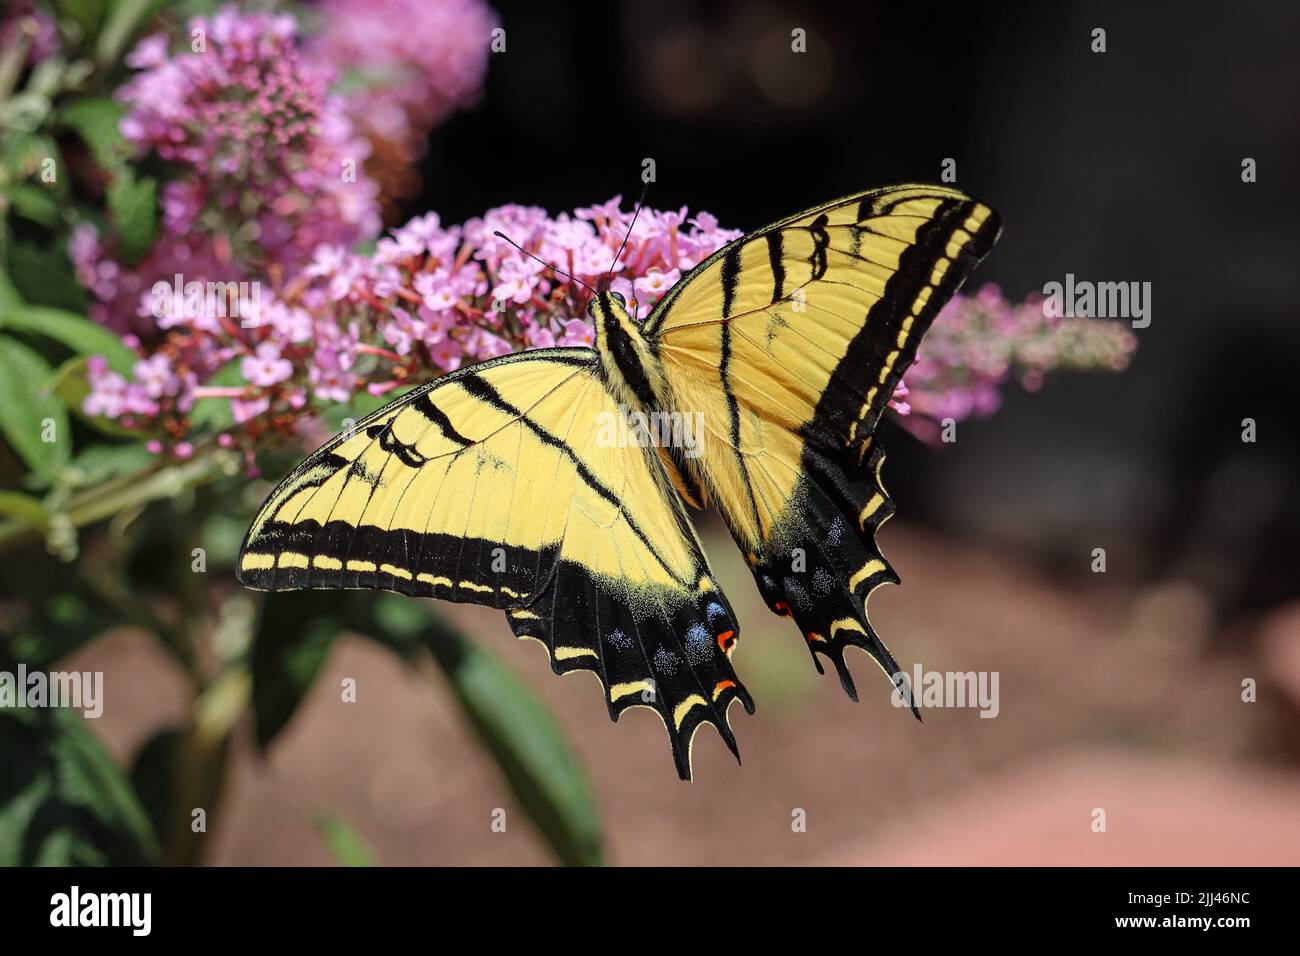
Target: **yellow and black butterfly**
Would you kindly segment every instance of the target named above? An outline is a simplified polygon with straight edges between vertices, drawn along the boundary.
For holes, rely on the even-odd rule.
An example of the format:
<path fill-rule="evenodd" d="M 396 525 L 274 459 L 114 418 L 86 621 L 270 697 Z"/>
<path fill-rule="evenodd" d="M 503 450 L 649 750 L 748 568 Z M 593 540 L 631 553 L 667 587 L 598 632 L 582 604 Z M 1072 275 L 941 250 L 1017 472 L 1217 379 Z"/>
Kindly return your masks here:
<path fill-rule="evenodd" d="M 727 712 L 733 700 L 754 708 L 730 661 L 740 629 L 688 519 L 685 505 L 715 504 L 749 563 L 764 601 L 776 613 L 794 618 L 821 672 L 819 654 L 832 661 L 849 696 L 857 697 L 843 654 L 850 644 L 865 649 L 891 677 L 899 669 L 867 619 L 867 599 L 877 585 L 899 580 L 876 546 L 875 531 L 894 511 L 879 478 L 883 454 L 872 433 L 930 321 L 994 244 L 1001 227 L 992 209 L 948 188 L 910 185 L 862 192 L 800 213 L 729 243 L 681 278 L 640 325 L 616 293 L 599 291 L 590 302 L 596 348 L 553 348 L 510 355 L 456 371 L 401 397 L 316 451 L 275 488 L 248 533 L 239 558 L 238 580 L 257 589 L 374 588 L 502 608 L 516 634 L 545 644 L 555 673 L 586 669 L 599 676 L 613 720 L 631 706 L 650 706 L 665 722 L 679 774 L 689 780 L 694 732 L 710 723 L 736 753 Z M 694 458 L 662 444 L 603 441 L 596 422 L 629 411 L 687 413 L 703 423 L 704 451 Z"/>

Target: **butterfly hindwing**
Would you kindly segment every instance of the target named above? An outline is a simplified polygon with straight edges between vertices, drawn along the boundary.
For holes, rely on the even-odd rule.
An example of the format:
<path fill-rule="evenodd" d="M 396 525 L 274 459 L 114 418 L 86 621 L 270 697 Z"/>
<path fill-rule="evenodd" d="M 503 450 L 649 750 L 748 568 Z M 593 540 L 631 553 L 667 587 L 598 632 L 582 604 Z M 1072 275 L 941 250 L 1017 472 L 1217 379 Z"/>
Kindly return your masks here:
<path fill-rule="evenodd" d="M 736 240 L 702 263 L 667 294 L 647 321 L 646 333 L 662 363 L 675 408 L 702 413 L 707 434 L 705 454 L 695 462 L 696 473 L 748 559 L 763 596 L 774 612 L 793 616 L 813 653 L 832 660 L 850 697 L 856 694 L 842 655 L 845 646 L 863 647 L 892 677 L 899 669 L 868 621 L 865 601 L 876 585 L 899 580 L 876 546 L 875 531 L 894 509 L 878 475 L 884 457 L 874 437 L 875 426 L 934 317 L 996 240 L 1000 223 L 991 209 L 954 190 L 928 186 L 906 186 L 865 192 L 813 209 Z"/>
<path fill-rule="evenodd" d="M 554 349 L 522 353 L 463 369 L 410 393 L 365 419 L 314 453 L 274 490 L 249 531 L 237 565 L 240 582 L 260 589 L 375 588 L 503 608 L 515 633 L 544 643 L 554 671 L 591 670 L 601 681 L 611 717 L 636 704 L 658 712 L 667 727 L 680 774 L 690 776 L 690 742 L 699 725 L 712 723 L 735 751 L 726 708 L 737 698 L 752 712 L 752 703 L 729 664 L 738 626 L 653 449 L 616 447 L 600 439 L 597 423 L 619 410 L 597 374 L 594 353 L 586 349 Z"/>

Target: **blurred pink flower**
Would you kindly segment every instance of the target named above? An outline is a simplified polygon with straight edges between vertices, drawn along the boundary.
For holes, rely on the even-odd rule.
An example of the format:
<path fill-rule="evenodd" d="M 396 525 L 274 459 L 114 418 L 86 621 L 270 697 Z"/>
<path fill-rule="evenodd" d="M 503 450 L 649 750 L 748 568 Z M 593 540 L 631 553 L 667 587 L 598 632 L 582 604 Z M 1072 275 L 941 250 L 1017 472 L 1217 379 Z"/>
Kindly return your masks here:
<path fill-rule="evenodd" d="M 1000 388 L 1013 376 L 1028 390 L 1038 389 L 1047 373 L 1058 369 L 1119 371 L 1126 367 L 1136 347 L 1136 338 L 1128 328 L 1116 322 L 1048 316 L 1038 296 L 1018 305 L 1008 302 L 996 285 L 986 284 L 972 296 L 956 296 L 942 309 L 924 339 L 913 366 L 905 373 L 891 403 L 905 428 L 929 443 L 938 442 L 943 419 L 959 420 L 993 415 L 1001 403 Z"/>
<path fill-rule="evenodd" d="M 50 13 L 30 0 L 15 0 L 0 18 L 0 48 L 9 48 L 23 36 L 29 44 L 25 60 L 26 65 L 34 65 L 58 52 L 61 45 L 57 23 Z"/>
<path fill-rule="evenodd" d="M 307 46 L 312 58 L 331 65 L 349 80 L 348 112 L 363 131 L 393 142 L 416 143 L 452 112 L 475 102 L 485 73 L 493 29 L 499 22 L 488 6 L 480 0 L 324 0 L 319 5 L 320 29 Z"/>
<path fill-rule="evenodd" d="M 128 107 L 120 130 L 141 156 L 150 152 L 171 163 L 177 172 L 162 188 L 160 234 L 144 259 L 129 268 L 115 259 L 112 236 L 100 237 L 84 224 L 74 232 L 70 251 L 80 279 L 95 295 L 94 317 L 113 328 L 152 334 L 150 291 L 156 281 L 182 274 L 186 281 L 229 281 L 264 275 L 273 267 L 298 271 L 323 244 L 346 248 L 375 236 L 380 226 L 377 189 L 361 167 L 370 147 L 354 133 L 340 101 L 328 92 L 333 76 L 325 67 L 301 54 L 294 18 L 225 6 L 210 18 L 196 17 L 189 22 L 183 46 L 169 54 L 165 35 L 146 36 L 127 57 L 128 64 L 142 69 L 118 90 L 117 98 Z M 211 332 L 215 315 L 172 317 Z"/>

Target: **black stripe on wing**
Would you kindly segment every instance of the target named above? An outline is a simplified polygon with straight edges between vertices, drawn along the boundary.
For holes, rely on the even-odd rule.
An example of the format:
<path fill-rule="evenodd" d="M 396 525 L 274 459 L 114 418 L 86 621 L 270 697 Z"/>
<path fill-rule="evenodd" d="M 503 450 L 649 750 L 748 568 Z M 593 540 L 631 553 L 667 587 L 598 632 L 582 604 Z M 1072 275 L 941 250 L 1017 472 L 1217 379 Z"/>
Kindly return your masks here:
<path fill-rule="evenodd" d="M 833 372 L 821 396 L 811 422 L 806 425 L 804 437 L 828 450 L 848 447 L 847 463 L 854 469 L 865 460 L 871 436 L 899 380 L 913 362 L 920 341 L 939 312 L 992 247 L 1000 232 L 1000 220 L 996 213 L 974 200 L 947 198 L 899 257 L 899 267 L 886 283 L 883 296 L 868 310 L 866 319 Z M 881 197 L 866 196 L 858 209 L 859 222 L 889 211 L 890 202 L 878 208 Z M 972 215 L 983 215 L 982 223 L 964 240 L 960 240 Z M 918 298 L 928 289 L 928 297 L 920 308 L 913 311 Z M 960 244 L 953 256 L 947 254 L 955 238 Z M 942 266 L 942 276 L 932 284 L 936 269 Z M 917 197 L 911 196 L 896 201 L 904 202 Z"/>

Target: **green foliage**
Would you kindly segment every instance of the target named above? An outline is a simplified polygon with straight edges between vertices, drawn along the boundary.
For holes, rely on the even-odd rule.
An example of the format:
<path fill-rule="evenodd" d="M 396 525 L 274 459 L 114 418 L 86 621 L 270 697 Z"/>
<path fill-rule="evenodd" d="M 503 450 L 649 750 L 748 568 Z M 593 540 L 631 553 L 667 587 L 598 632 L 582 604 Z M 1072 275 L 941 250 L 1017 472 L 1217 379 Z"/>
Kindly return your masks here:
<path fill-rule="evenodd" d="M 105 170 L 113 170 L 125 163 L 130 154 L 130 148 L 120 133 L 120 124 L 126 108 L 107 96 L 77 98 L 63 108 L 59 115 L 62 123 L 75 133 L 86 143 L 97 163 Z"/>
<path fill-rule="evenodd" d="M 59 12 L 76 22 L 86 36 L 92 38 L 96 36 L 105 16 L 107 5 L 106 0 L 57 0 L 57 5 Z"/>
<path fill-rule="evenodd" d="M 141 865 L 156 860 L 159 849 L 154 831 L 130 784 L 110 755 L 85 726 L 81 716 L 65 710 L 4 709 L 0 711 L 0 866 L 31 865 Z"/>
<path fill-rule="evenodd" d="M 47 390 L 46 386 L 53 373 L 48 363 L 36 352 L 11 338 L 0 336 L 0 423 L 0 429 L 8 442 L 37 477 L 50 481 L 69 458 L 68 423 L 67 410 L 59 398 Z M 52 427 L 55 440 L 46 440 Z"/>
<path fill-rule="evenodd" d="M 129 49 L 130 43 L 152 16 L 166 5 L 166 0 L 106 0 L 107 13 L 102 29 L 99 33 L 95 49 L 97 61 L 102 65 L 114 63 Z"/>
<path fill-rule="evenodd" d="M 441 667 L 469 723 L 502 772 L 520 806 L 531 819 L 561 862 L 570 865 L 600 865 L 602 858 L 599 812 L 584 774 L 555 719 L 528 687 L 496 658 L 435 618 L 424 633 L 426 642 Z"/>
<path fill-rule="evenodd" d="M 14 627 L 9 639 L 9 649 L 16 659 L 24 661 L 29 667 L 48 668 L 108 630 L 123 623 L 122 615 L 104 606 L 74 580 L 71 573 L 60 573 L 56 579 L 60 589 L 38 605 L 29 609 L 29 613 Z"/>
<path fill-rule="evenodd" d="M 94 487 L 110 480 L 138 473 L 150 467 L 155 462 L 155 456 L 139 441 L 119 445 L 95 444 L 73 458 L 64 474 L 71 487 Z"/>
<path fill-rule="evenodd" d="M 120 338 L 82 315 L 66 310 L 18 303 L 7 307 L 0 304 L 0 331 L 24 332 L 43 336 L 58 342 L 80 357 L 102 355 L 112 369 L 125 375 L 130 373 L 137 359 L 135 353 L 123 344 Z"/>
<path fill-rule="evenodd" d="M 175 807 L 175 793 L 179 752 L 184 740 L 184 733 L 180 728 L 168 727 L 158 732 L 145 743 L 137 754 L 130 770 L 130 782 L 156 833 L 166 833 Z"/>
<path fill-rule="evenodd" d="M 253 700 L 258 745 L 265 749 L 290 720 L 315 680 L 341 627 L 338 612 L 343 601 L 332 593 L 321 595 L 311 592 L 290 592 L 268 595 L 254 645 L 253 660 Z"/>
<path fill-rule="evenodd" d="M 0 491 L 0 515 L 11 517 L 32 525 L 42 530 L 48 528 L 48 518 L 40 501 L 28 495 L 14 491 Z"/>
<path fill-rule="evenodd" d="M 110 183 L 106 192 L 108 206 L 120 245 L 121 256 L 127 265 L 136 263 L 151 247 L 158 229 L 157 190 L 157 181 L 149 177 L 138 178 L 124 170 L 120 170 Z"/>
<path fill-rule="evenodd" d="M 264 748 L 289 721 L 319 673 L 333 640 L 344 630 L 359 632 L 415 663 L 426 649 L 442 670 L 464 716 L 500 769 L 518 804 L 561 862 L 572 865 L 598 865 L 602 858 L 599 812 L 583 771 L 555 718 L 529 687 L 493 655 L 459 633 L 419 602 L 389 594 L 315 591 L 269 594 L 253 654 L 254 694 L 258 741 Z"/>
<path fill-rule="evenodd" d="M 31 184 L 22 183 L 8 187 L 7 197 L 15 213 L 42 226 L 49 228 L 57 225 L 61 215 L 60 205 L 57 199 L 50 191 Z"/>
<path fill-rule="evenodd" d="M 62 245 L 43 246 L 26 240 L 16 240 L 8 244 L 8 272 L 17 291 L 27 302 L 56 307 L 84 314 L 87 305 L 86 295 L 74 278 L 75 272 L 70 258 Z"/>
<path fill-rule="evenodd" d="M 323 811 L 317 814 L 315 824 L 332 856 L 339 865 L 349 867 L 373 867 L 378 865 L 374 852 L 362 836 L 337 812 Z"/>

